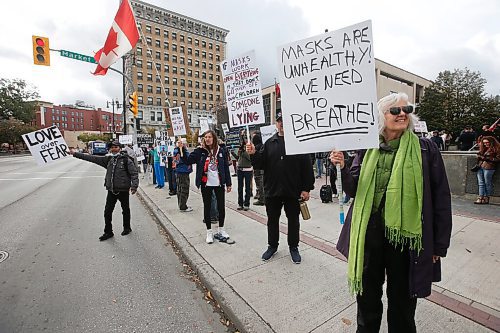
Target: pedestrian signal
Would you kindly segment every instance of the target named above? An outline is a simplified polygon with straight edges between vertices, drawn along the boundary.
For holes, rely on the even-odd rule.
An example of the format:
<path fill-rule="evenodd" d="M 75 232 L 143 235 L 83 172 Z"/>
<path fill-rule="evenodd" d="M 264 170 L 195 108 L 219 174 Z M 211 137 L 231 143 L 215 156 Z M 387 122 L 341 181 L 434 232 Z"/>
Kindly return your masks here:
<path fill-rule="evenodd" d="M 132 113 L 133 113 L 135 119 L 138 115 L 138 98 L 137 93 L 135 90 L 133 93 L 129 95 L 129 108 Z"/>
<path fill-rule="evenodd" d="M 50 66 L 50 58 L 49 39 L 45 37 L 36 36 L 32 36 L 33 52 L 34 63 L 35 65 L 39 65 Z"/>

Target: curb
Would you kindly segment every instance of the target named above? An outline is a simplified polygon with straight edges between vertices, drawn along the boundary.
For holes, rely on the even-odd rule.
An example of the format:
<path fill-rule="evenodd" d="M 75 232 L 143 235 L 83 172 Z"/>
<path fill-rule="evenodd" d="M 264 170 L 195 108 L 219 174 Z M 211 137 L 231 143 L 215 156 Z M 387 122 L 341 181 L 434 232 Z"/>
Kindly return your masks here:
<path fill-rule="evenodd" d="M 168 233 L 178 249 L 194 271 L 198 274 L 202 282 L 211 292 L 225 313 L 239 330 L 243 333 L 273 333 L 275 332 L 244 299 L 237 294 L 234 290 L 200 254 L 196 250 L 185 237 L 172 223 L 164 213 L 149 197 L 141 187 L 139 187 L 137 193 L 158 220 L 167 233 Z"/>

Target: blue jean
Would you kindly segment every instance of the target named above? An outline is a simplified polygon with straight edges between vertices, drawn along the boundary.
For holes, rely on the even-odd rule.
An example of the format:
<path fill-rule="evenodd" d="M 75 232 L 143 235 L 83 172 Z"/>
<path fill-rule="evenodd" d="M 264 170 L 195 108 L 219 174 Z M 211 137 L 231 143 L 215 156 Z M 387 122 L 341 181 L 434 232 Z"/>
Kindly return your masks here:
<path fill-rule="evenodd" d="M 479 188 L 479 195 L 482 196 L 491 196 L 491 195 L 493 191 L 493 182 L 492 180 L 495 170 L 489 170 L 481 168 L 480 168 L 477 173 L 478 182 Z"/>
<path fill-rule="evenodd" d="M 156 178 L 157 186 L 161 188 L 164 187 L 165 178 L 164 175 L 164 166 L 161 166 L 159 161 L 154 163 L 155 174 Z"/>
<path fill-rule="evenodd" d="M 320 177 L 322 176 L 323 170 L 323 159 L 316 159 L 317 171 L 317 176 Z"/>
<path fill-rule="evenodd" d="M 238 178 L 238 204 L 241 208 L 242 206 L 249 207 L 250 205 L 250 200 L 251 190 L 250 185 L 252 177 L 253 172 L 251 171 L 246 171 L 238 170 L 237 174 Z M 245 195 L 243 198 L 243 186 L 245 190 Z"/>

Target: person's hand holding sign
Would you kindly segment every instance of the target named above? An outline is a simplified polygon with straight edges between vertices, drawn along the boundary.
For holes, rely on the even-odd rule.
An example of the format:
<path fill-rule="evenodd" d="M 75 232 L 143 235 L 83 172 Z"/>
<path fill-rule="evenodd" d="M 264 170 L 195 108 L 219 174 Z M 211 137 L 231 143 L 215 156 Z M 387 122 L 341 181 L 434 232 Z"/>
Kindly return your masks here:
<path fill-rule="evenodd" d="M 251 155 L 255 154 L 255 146 L 251 143 L 250 142 L 246 144 L 246 147 L 245 147 L 248 154 Z"/>
<path fill-rule="evenodd" d="M 342 151 L 332 150 L 330 154 L 330 160 L 332 164 L 337 165 L 337 164 L 340 165 L 340 168 L 343 169 L 345 165 L 344 155 Z"/>

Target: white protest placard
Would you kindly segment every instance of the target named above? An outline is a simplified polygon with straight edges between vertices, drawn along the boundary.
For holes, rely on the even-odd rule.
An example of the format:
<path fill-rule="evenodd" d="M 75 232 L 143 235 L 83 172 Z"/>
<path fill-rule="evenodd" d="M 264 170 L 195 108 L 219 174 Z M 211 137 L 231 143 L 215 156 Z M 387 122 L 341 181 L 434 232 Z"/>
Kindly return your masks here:
<path fill-rule="evenodd" d="M 221 124 L 224 134 L 225 134 L 230 131 L 229 130 L 227 123 L 223 123 Z"/>
<path fill-rule="evenodd" d="M 35 159 L 38 165 L 43 166 L 63 158 L 69 156 L 69 149 L 62 135 L 57 126 L 53 126 L 42 129 L 22 135 L 24 141 L 28 147 L 32 155 Z"/>
<path fill-rule="evenodd" d="M 428 133 L 428 131 L 427 126 L 425 121 L 418 121 L 415 125 L 414 130 L 415 132 L 420 133 Z"/>
<path fill-rule="evenodd" d="M 229 125 L 231 128 L 264 123 L 265 119 L 262 98 L 259 68 L 256 63 L 255 53 L 253 50 L 236 58 L 225 60 L 220 63 L 221 72 L 222 72 L 229 118 Z"/>
<path fill-rule="evenodd" d="M 120 135 L 119 138 L 119 142 L 122 144 L 132 144 L 133 142 L 133 136 L 131 135 Z"/>
<path fill-rule="evenodd" d="M 266 126 L 260 127 L 260 130 L 261 134 L 263 143 L 264 143 L 271 137 L 276 133 L 277 133 L 277 129 L 276 125 L 270 125 Z"/>
<path fill-rule="evenodd" d="M 207 117 L 199 117 L 200 129 L 200 134 L 202 134 L 209 130 L 209 126 L 208 119 Z"/>
<path fill-rule="evenodd" d="M 172 128 L 175 136 L 179 136 L 186 135 L 186 130 L 183 113 L 182 111 L 182 107 L 175 107 L 173 108 L 169 108 L 169 111 Z"/>
<path fill-rule="evenodd" d="M 378 147 L 378 119 L 374 57 L 371 21 L 366 21 L 355 25 L 281 46 L 278 50 L 280 73 L 281 101 L 286 149 L 288 155 L 321 151 L 329 151 L 333 148 L 341 150 L 351 150 Z"/>

